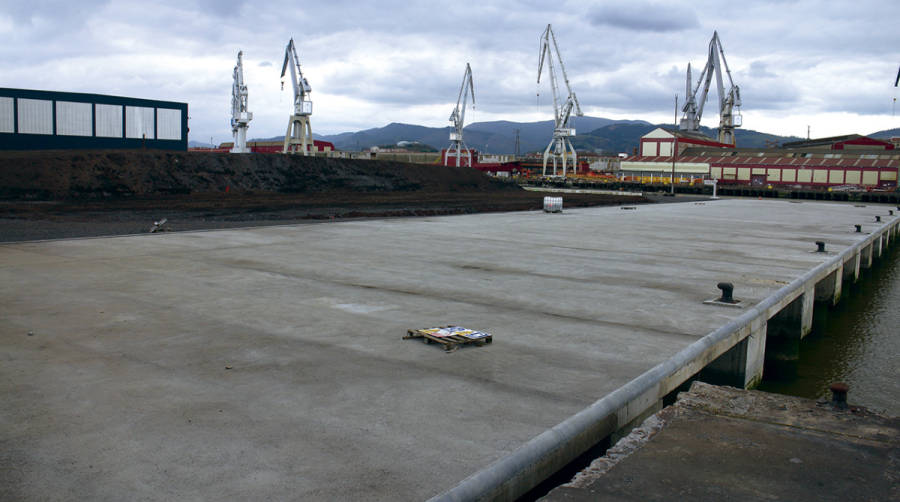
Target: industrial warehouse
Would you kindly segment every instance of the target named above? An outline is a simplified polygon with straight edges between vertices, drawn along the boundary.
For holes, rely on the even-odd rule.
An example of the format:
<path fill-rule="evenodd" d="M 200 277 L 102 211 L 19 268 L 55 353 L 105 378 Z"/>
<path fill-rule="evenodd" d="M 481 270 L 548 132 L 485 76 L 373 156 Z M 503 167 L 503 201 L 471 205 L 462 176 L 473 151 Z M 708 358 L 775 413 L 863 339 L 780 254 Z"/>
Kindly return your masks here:
<path fill-rule="evenodd" d="M 0 150 L 68 149 L 135 149 L 144 148 L 187 151 L 188 138 L 188 105 L 181 103 L 93 94 L 0 88 Z"/>
<path fill-rule="evenodd" d="M 392 123 L 384 128 L 321 136 L 329 112 L 360 128 L 370 120 L 358 106 L 312 97 L 359 76 L 342 70 L 360 61 L 340 53 L 341 39 L 262 34 L 252 50 L 234 43 L 196 64 L 195 75 L 208 64 L 216 103 L 184 98 L 178 85 L 147 91 L 158 99 L 0 87 L 0 399 L 0 500 L 79 500 L 388 500 L 471 501 L 853 499 L 887 500 L 896 493 L 900 419 L 862 403 L 863 384 L 848 390 L 854 356 L 841 336 L 866 338 L 865 351 L 888 354 L 873 388 L 893 386 L 896 317 L 860 336 L 837 319 L 843 308 L 872 308 L 879 317 L 900 311 L 878 279 L 894 280 L 900 224 L 900 144 L 878 133 L 818 138 L 744 141 L 741 89 L 732 77 L 718 31 L 703 29 L 706 63 L 696 80 L 688 63 L 684 98 L 672 124 L 585 117 L 581 103 L 603 102 L 584 80 L 570 82 L 561 46 L 594 64 L 598 52 L 568 45 L 572 31 L 535 24 L 537 72 L 519 72 L 546 102 L 544 122 L 472 122 L 482 56 L 467 62 L 457 53 L 432 84 L 426 71 L 393 77 L 448 99 L 433 110 L 446 127 Z M 801 359 L 825 343 L 838 353 L 824 365 L 828 382 L 813 382 L 815 396 L 787 397 L 764 387 L 783 375 L 805 375 Z M 189 141 L 189 130 L 209 114 L 225 141 Z M 479 108 L 488 99 L 524 111 L 531 96 L 506 97 L 478 89 Z M 608 125 L 626 132 L 614 148 L 598 132 Z M 299 57 L 324 50 L 331 66 L 322 69 Z M 700 127 L 706 104 L 718 118 L 717 130 Z M 379 104 L 412 110 L 420 104 L 386 99 Z M 673 80 L 681 88 L 682 65 L 671 65 Z M 238 6 L 243 20 L 256 8 Z"/>
<path fill-rule="evenodd" d="M 740 149 L 694 134 L 659 128 L 641 138 L 639 150 L 641 155 L 625 158 L 620 164 L 620 179 L 627 180 L 668 183 L 674 173 L 677 183 L 692 183 L 704 180 L 717 180 L 724 185 L 770 186 L 776 188 L 804 188 L 862 190 L 877 188 L 890 190 L 896 188 L 900 154 L 893 143 L 855 135 L 784 144 L 780 148 L 758 149 Z"/>

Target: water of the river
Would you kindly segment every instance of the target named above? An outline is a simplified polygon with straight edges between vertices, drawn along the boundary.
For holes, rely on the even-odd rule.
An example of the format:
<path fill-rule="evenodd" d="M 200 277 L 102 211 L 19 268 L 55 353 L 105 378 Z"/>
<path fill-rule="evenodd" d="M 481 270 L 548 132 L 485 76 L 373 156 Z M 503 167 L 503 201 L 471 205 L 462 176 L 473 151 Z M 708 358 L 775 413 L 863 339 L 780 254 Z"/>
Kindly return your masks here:
<path fill-rule="evenodd" d="M 814 317 L 813 332 L 804 339 L 800 346 L 800 359 L 798 364 L 783 368 L 766 368 L 760 390 L 809 398 L 830 398 L 829 384 L 840 380 L 850 385 L 848 402 L 900 417 L 900 246 L 893 244 L 890 249 L 870 270 L 862 272 L 859 282 L 849 287 L 845 283 L 841 301 L 836 308 L 830 310 L 817 304 Z"/>

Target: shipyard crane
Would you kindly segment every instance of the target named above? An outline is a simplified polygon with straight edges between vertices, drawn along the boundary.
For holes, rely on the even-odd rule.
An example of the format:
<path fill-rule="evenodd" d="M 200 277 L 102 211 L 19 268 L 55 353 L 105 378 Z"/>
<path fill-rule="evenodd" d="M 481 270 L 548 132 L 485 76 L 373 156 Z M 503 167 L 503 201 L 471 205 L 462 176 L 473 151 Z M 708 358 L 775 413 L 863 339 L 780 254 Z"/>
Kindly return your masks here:
<path fill-rule="evenodd" d="M 312 101 L 308 99 L 311 89 L 306 79 L 302 73 L 299 60 L 293 39 L 291 38 L 285 49 L 285 54 L 281 76 L 281 88 L 284 89 L 285 74 L 290 66 L 290 74 L 293 87 L 293 112 L 290 118 L 284 141 L 283 153 L 295 153 L 299 150 L 304 155 L 313 155 L 314 145 L 309 118 L 312 113 Z"/>
<path fill-rule="evenodd" d="M 447 166 L 449 158 L 452 154 L 456 159 L 456 167 L 460 167 L 460 157 L 463 150 L 467 159 L 467 166 L 472 168 L 472 159 L 471 152 L 463 140 L 463 133 L 465 114 L 468 97 L 471 93 L 472 101 L 472 107 L 474 108 L 475 102 L 474 89 L 472 73 L 469 63 L 467 63 L 461 86 L 459 92 L 456 106 L 448 119 L 453 124 L 453 130 L 450 134 L 450 145 L 444 158 L 444 165 Z"/>
<path fill-rule="evenodd" d="M 896 89 L 900 83 L 900 68 L 898 68 L 898 71 L 894 86 Z M 891 106 L 895 107 L 896 105 L 897 98 L 896 97 L 896 91 L 893 100 L 893 105 Z M 894 112 L 892 109 L 892 114 L 893 116 Z"/>
<path fill-rule="evenodd" d="M 718 34 L 715 31 L 709 44 L 708 59 L 706 65 L 701 73 L 696 85 L 692 90 L 692 80 L 690 64 L 688 65 L 686 89 L 687 98 L 682 110 L 684 114 L 679 126 L 680 130 L 690 132 L 699 132 L 701 119 L 714 73 L 717 84 L 717 95 L 719 99 L 719 110 L 720 122 L 718 132 L 718 142 L 726 144 L 735 145 L 734 129 L 741 126 L 742 118 L 739 109 L 741 105 L 740 91 L 738 86 L 734 84 Z M 722 71 L 723 66 L 730 86 L 727 93 L 724 89 Z M 697 94 L 702 85 L 702 91 L 699 96 Z"/>
<path fill-rule="evenodd" d="M 573 166 L 573 173 L 577 168 L 577 155 L 571 143 L 569 138 L 575 136 L 575 129 L 570 126 L 571 115 L 573 110 L 577 116 L 583 116 L 578 100 L 570 85 L 561 56 L 556 39 L 549 23 L 541 37 L 541 45 L 537 81 L 539 85 L 545 61 L 546 61 L 551 83 L 555 117 L 555 124 L 553 134 L 553 138 L 545 150 L 543 156 L 543 176 L 546 172 L 548 158 L 552 155 L 553 161 L 553 175 L 557 174 L 557 158 L 562 160 L 562 176 L 566 177 L 567 159 L 570 152 L 571 154 Z M 561 102 L 558 84 L 558 79 L 554 65 L 554 55 L 558 64 L 568 92 L 565 101 Z"/>
<path fill-rule="evenodd" d="M 233 75 L 232 116 L 231 123 L 234 141 L 233 147 L 230 152 L 233 153 L 248 153 L 249 150 L 246 145 L 246 135 L 249 124 L 253 117 L 252 113 L 248 111 L 248 91 L 247 87 L 244 83 L 242 61 L 242 51 L 239 51 L 237 57 L 237 63 L 234 68 Z"/>

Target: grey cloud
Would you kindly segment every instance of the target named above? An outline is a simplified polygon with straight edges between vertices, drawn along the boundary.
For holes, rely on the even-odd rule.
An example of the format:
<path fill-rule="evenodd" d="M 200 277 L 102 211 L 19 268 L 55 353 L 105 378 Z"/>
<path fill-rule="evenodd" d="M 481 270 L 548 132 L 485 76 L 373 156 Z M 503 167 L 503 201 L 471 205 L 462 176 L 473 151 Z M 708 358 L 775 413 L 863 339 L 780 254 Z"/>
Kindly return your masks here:
<path fill-rule="evenodd" d="M 792 84 L 779 82 L 775 83 L 771 82 L 761 85 L 752 81 L 745 85 L 741 86 L 741 96 L 744 109 L 749 110 L 773 110 L 792 111 L 801 105 L 802 95 L 799 89 Z"/>
<path fill-rule="evenodd" d="M 390 106 L 402 105 L 409 106 L 447 103 L 451 101 L 455 103 L 458 92 L 457 78 L 461 79 L 462 71 L 457 77 L 452 77 L 442 70 L 425 68 L 421 68 L 413 72 L 400 72 L 383 81 L 372 81 L 363 70 L 351 69 L 345 70 L 324 80 L 320 80 L 320 86 L 327 89 L 330 94 L 362 96 L 367 100 Z M 477 94 L 479 82 L 475 81 Z"/>
<path fill-rule="evenodd" d="M 767 66 L 765 62 L 759 61 L 754 61 L 749 65 L 748 75 L 753 78 L 773 78 L 777 77 L 777 75 L 769 71 Z"/>
<path fill-rule="evenodd" d="M 676 6 L 666 3 L 644 2 L 625 2 L 618 4 L 605 4 L 592 10 L 589 15 L 589 21 L 596 26 L 606 26 L 636 31 L 663 32 L 682 31 L 698 27 L 699 23 L 695 13 L 687 6 Z"/>
<path fill-rule="evenodd" d="M 64 20 L 68 23 L 76 22 L 89 16 L 90 12 L 101 10 L 110 0 L 74 2 L 63 0 L 33 0 L 31 1 L 20 1 L 4 2 L 3 10 L 16 22 L 30 24 L 39 19 L 54 20 Z"/>
<path fill-rule="evenodd" d="M 301 4 L 277 0 L 260 7 L 242 0 L 163 0 L 152 8 L 132 0 L 109 2 L 16 2 L 7 0 L 0 21 L 13 20 L 7 43 L 0 46 L 0 69 L 10 86 L 108 93 L 188 101 L 192 111 L 192 134 L 226 134 L 234 55 L 243 48 L 247 75 L 266 76 L 250 90 L 257 118 L 252 130 L 259 137 L 283 133 L 282 112 L 262 108 L 263 97 L 277 101 L 278 77 L 269 67 L 279 68 L 288 37 L 295 35 L 302 63 L 316 92 L 362 103 L 364 108 L 380 110 L 364 119 L 353 113 L 333 117 L 324 107 L 317 109 L 315 127 L 334 128 L 359 122 L 360 128 L 384 126 L 365 120 L 416 121 L 407 111 L 417 105 L 439 105 L 434 124 L 443 125 L 456 96 L 466 60 L 473 64 L 478 111 L 508 116 L 510 120 L 538 111 L 536 91 L 540 90 L 541 113 L 551 114 L 549 83 L 535 84 L 540 36 L 548 21 L 553 24 L 572 86 L 583 106 L 602 116 L 605 110 L 631 115 L 672 113 L 674 93 L 683 94 L 685 65 L 692 60 L 696 80 L 713 30 L 718 28 L 737 84 L 741 86 L 745 110 L 847 111 L 874 114 L 890 100 L 854 83 L 882 77 L 849 72 L 841 77 L 848 85 L 817 89 L 823 66 L 884 59 L 891 85 L 896 74 L 896 31 L 881 5 L 863 0 L 850 12 L 833 3 L 822 11 L 811 1 L 762 5 L 693 0 L 686 2 L 599 0 L 592 4 L 579 0 L 551 12 L 540 0 L 498 0 L 465 7 L 464 19 L 443 17 L 458 5 L 447 2 L 363 3 L 339 0 Z M 128 74 L 111 62 L 137 57 L 146 63 Z M 191 56 L 205 61 L 203 75 L 183 61 Z M 279 116 L 274 130 L 262 118 L 267 114 Z M 209 60 L 222 60 L 221 69 L 210 67 Z M 392 70 L 367 73 L 364 67 Z"/>
<path fill-rule="evenodd" d="M 244 0 L 195 0 L 194 4 L 199 8 L 202 13 L 222 17 L 234 16 L 241 12 L 241 10 L 247 2 Z"/>

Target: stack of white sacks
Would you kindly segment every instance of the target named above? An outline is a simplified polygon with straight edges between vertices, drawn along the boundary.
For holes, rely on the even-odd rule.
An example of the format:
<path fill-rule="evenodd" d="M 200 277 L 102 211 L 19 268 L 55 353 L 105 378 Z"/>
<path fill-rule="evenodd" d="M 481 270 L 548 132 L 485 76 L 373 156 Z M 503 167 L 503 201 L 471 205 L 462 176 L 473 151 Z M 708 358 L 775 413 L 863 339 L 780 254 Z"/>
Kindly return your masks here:
<path fill-rule="evenodd" d="M 543 208 L 544 212 L 562 212 L 563 202 L 563 197 L 544 197 Z"/>

